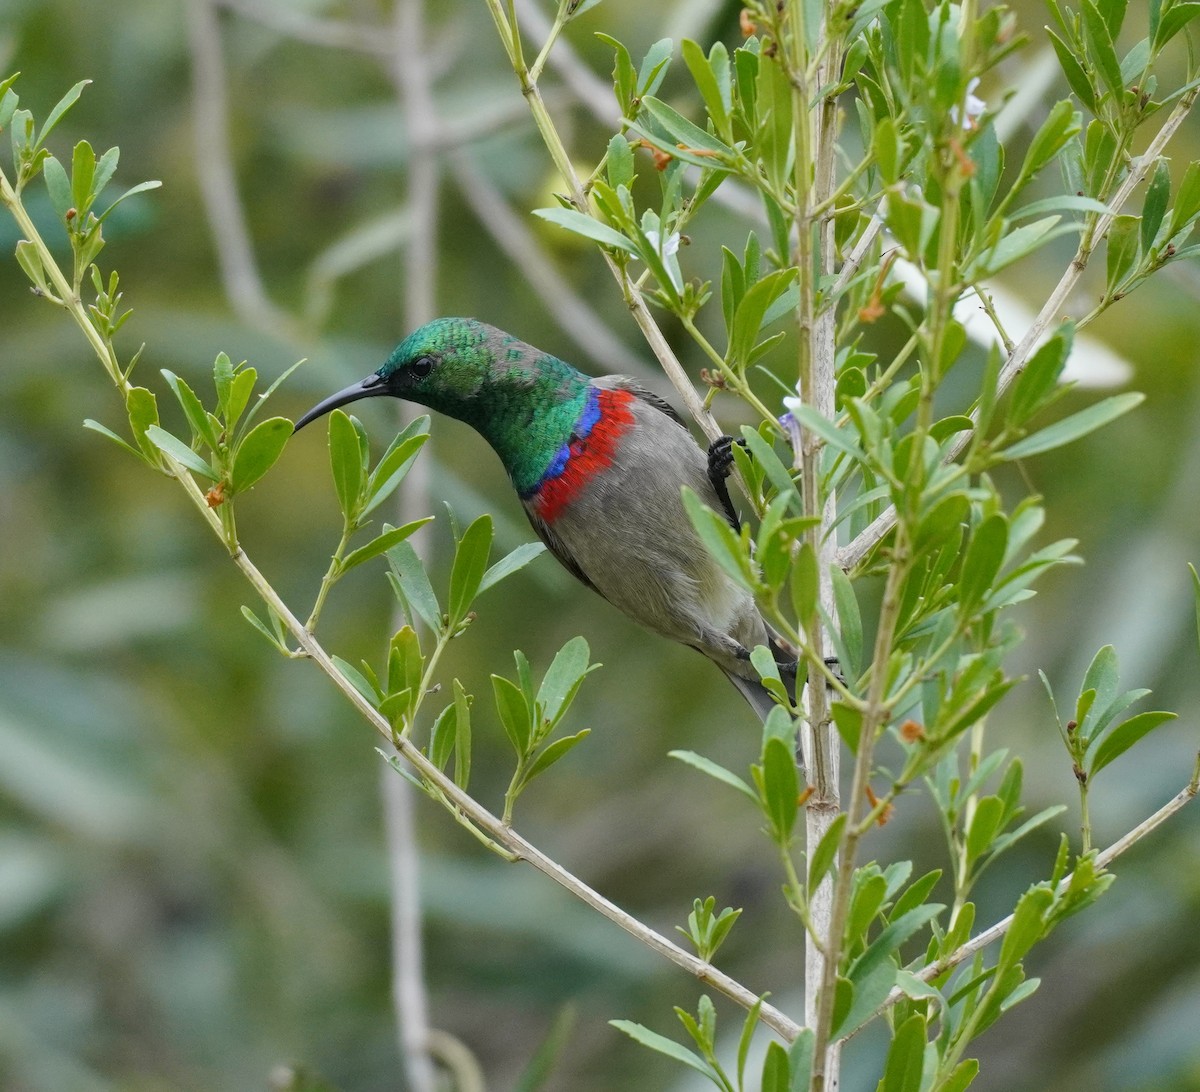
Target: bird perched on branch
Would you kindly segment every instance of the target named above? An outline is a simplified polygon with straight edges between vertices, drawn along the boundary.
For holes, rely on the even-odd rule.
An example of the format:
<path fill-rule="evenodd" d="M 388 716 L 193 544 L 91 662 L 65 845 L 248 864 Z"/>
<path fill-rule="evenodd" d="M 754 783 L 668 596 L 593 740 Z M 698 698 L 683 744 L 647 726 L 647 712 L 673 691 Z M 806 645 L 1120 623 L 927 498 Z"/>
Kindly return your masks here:
<path fill-rule="evenodd" d="M 671 405 L 625 376 L 592 377 L 492 326 L 466 318 L 440 318 L 420 327 L 399 344 L 378 371 L 319 403 L 297 421 L 296 430 L 335 408 L 364 398 L 390 396 L 418 403 L 471 425 L 489 442 L 506 468 L 533 528 L 566 569 L 643 627 L 698 650 L 720 667 L 763 719 L 774 705 L 749 660 L 751 648 L 768 644 L 792 682 L 796 662 L 777 645 L 750 595 L 721 569 L 699 540 L 680 499 L 683 485 L 738 526 L 725 484 L 730 465 L 729 438 L 716 442 L 706 455 Z"/>

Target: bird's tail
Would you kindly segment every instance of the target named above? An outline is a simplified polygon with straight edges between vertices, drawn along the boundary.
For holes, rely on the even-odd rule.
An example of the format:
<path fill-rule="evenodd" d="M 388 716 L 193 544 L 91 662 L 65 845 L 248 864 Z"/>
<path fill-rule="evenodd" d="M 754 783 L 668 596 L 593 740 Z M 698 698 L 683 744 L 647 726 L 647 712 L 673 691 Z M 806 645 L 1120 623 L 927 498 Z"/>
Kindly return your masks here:
<path fill-rule="evenodd" d="M 758 679 L 746 678 L 726 670 L 726 675 L 747 701 L 763 722 L 777 703 Z"/>
<path fill-rule="evenodd" d="M 748 678 L 723 668 L 729 678 L 764 723 L 776 703 L 771 695 L 757 678 Z M 769 647 L 780 669 L 780 676 L 787 690 L 789 699 L 795 700 L 797 660 L 794 651 L 784 643 L 782 639 L 772 632 L 769 636 Z"/>

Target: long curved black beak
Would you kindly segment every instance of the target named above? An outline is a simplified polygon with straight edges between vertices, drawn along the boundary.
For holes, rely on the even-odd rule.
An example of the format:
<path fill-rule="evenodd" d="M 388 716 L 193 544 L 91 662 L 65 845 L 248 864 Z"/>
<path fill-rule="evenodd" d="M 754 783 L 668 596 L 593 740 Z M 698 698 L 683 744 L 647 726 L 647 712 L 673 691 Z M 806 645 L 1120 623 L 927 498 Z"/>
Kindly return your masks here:
<path fill-rule="evenodd" d="M 323 400 L 304 414 L 294 425 L 294 432 L 298 431 L 307 424 L 336 408 L 364 398 L 388 395 L 389 391 L 383 378 L 373 373 L 361 381 L 350 386 Z"/>

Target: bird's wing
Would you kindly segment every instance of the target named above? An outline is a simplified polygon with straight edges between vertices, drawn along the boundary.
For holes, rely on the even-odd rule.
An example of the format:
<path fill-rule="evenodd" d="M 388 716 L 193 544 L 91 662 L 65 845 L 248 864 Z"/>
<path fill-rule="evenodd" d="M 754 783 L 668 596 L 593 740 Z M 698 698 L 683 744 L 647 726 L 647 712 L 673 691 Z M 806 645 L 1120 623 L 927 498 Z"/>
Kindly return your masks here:
<path fill-rule="evenodd" d="M 624 375 L 610 375 L 592 379 L 592 385 L 605 389 L 614 389 L 628 391 L 647 404 L 658 410 L 683 427 L 687 427 L 684 420 L 670 403 L 632 378 Z"/>
<path fill-rule="evenodd" d="M 601 594 L 579 565 L 573 555 L 568 552 L 559 535 L 543 520 L 537 516 L 529 506 L 523 502 L 522 506 L 534 531 L 564 568 L 589 588 Z"/>

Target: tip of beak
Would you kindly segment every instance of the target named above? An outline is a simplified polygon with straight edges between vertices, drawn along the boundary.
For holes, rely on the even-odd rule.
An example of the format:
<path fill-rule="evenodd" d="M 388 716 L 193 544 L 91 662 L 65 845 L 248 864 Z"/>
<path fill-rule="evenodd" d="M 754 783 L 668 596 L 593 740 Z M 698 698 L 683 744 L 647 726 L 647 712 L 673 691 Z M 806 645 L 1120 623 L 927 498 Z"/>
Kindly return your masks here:
<path fill-rule="evenodd" d="M 352 385 L 322 401 L 300 417 L 293 425 L 293 435 L 308 424 L 332 410 L 360 399 L 388 393 L 384 378 L 374 373 L 360 382 Z"/>

